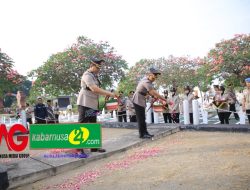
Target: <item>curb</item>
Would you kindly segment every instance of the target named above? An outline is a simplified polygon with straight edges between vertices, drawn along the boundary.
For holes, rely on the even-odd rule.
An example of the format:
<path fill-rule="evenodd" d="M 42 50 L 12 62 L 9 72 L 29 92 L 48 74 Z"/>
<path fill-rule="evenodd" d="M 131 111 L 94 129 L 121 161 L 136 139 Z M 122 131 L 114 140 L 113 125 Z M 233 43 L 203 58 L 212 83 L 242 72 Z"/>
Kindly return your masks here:
<path fill-rule="evenodd" d="M 89 158 L 81 159 L 59 166 L 51 166 L 51 168 L 42 170 L 38 172 L 35 172 L 27 174 L 22 176 L 16 177 L 9 179 L 9 183 L 10 185 L 9 189 L 13 189 L 25 185 L 47 178 L 51 176 L 57 175 L 66 171 L 74 169 L 80 166 L 84 166 L 84 165 L 94 161 L 109 157 L 115 154 L 127 151 L 127 150 L 138 147 L 149 142 L 152 142 L 148 139 L 142 139 L 142 140 L 126 147 L 116 150 L 100 154 L 94 156 Z M 155 135 L 151 140 L 157 140 L 169 135 L 176 133 L 180 131 L 180 127 L 175 127 L 177 128 L 170 129 L 168 130 Z"/>
<path fill-rule="evenodd" d="M 195 131 L 200 131 L 217 132 L 237 132 L 250 133 L 250 126 L 248 125 L 216 125 L 218 126 L 205 124 L 201 124 L 199 125 L 184 125 L 180 126 L 180 130 L 185 130 L 190 131 L 194 130 Z"/>

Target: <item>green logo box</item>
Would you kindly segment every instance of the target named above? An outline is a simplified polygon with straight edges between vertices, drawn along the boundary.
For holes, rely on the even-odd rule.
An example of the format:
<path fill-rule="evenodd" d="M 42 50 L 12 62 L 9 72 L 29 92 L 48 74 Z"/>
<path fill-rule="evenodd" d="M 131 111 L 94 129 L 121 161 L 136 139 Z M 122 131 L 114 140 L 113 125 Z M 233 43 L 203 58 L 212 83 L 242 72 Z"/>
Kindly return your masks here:
<path fill-rule="evenodd" d="M 40 124 L 30 125 L 30 132 L 29 136 L 30 146 L 31 149 L 41 149 L 60 148 L 64 149 L 68 148 L 72 149 L 81 148 L 98 148 L 102 147 L 101 124 L 95 123 L 75 123 L 73 124 Z"/>

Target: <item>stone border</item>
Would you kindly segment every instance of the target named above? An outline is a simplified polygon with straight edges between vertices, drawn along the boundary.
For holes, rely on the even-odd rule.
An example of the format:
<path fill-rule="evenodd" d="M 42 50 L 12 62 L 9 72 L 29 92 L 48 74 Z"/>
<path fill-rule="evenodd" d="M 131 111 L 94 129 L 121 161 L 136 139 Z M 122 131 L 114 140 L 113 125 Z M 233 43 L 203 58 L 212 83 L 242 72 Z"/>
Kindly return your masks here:
<path fill-rule="evenodd" d="M 199 125 L 184 125 L 180 126 L 181 131 L 182 130 L 186 130 L 203 131 L 207 131 L 214 132 L 218 131 L 223 132 L 239 132 L 250 133 L 250 126 L 248 125 L 231 125 L 226 124 L 222 125 L 223 124 L 213 125 L 205 124 L 201 124 Z"/>

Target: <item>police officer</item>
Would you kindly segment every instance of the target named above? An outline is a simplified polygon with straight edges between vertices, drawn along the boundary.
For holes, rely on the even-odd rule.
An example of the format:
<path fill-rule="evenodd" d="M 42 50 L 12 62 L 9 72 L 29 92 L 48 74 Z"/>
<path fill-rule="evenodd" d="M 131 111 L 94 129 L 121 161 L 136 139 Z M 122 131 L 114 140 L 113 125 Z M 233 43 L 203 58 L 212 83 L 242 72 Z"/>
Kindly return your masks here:
<path fill-rule="evenodd" d="M 44 106 L 43 101 L 41 97 L 38 97 L 37 99 L 37 103 L 34 108 L 35 123 L 38 124 L 46 124 L 46 119 L 48 116 L 47 110 L 45 104 Z"/>
<path fill-rule="evenodd" d="M 161 73 L 157 70 L 154 68 L 150 68 L 148 73 L 147 74 L 139 83 L 136 89 L 136 91 L 134 95 L 132 100 L 133 102 L 136 114 L 137 122 L 138 120 L 139 136 L 141 138 L 150 138 L 154 136 L 148 133 L 145 120 L 145 114 L 146 100 L 145 98 L 147 95 L 148 94 L 165 102 L 166 102 L 166 99 L 161 96 L 156 90 L 154 90 L 153 84 L 152 84 Z"/>
<path fill-rule="evenodd" d="M 172 119 L 169 107 L 167 104 L 164 108 L 163 113 L 164 122 L 166 123 L 170 122 L 168 123 L 172 123 Z M 164 93 L 164 97 L 169 103 L 170 98 L 168 96 L 168 90 L 164 90 L 163 95 Z"/>
<path fill-rule="evenodd" d="M 126 106 L 126 99 L 123 94 L 123 91 L 119 91 L 118 107 L 118 121 L 120 122 L 125 121 L 123 122 L 127 122 Z"/>
<path fill-rule="evenodd" d="M 77 101 L 79 115 L 78 122 L 81 123 L 96 123 L 97 121 L 97 117 L 99 102 L 98 104 L 99 95 L 109 96 L 112 97 L 116 97 L 116 95 L 115 94 L 100 88 L 101 83 L 100 82 L 97 75 L 101 69 L 101 65 L 106 62 L 105 61 L 101 59 L 92 58 L 91 61 L 89 69 L 85 72 L 84 73 L 81 80 L 81 88 Z M 92 152 L 105 152 L 105 149 L 91 149 Z"/>
<path fill-rule="evenodd" d="M 129 94 L 129 96 L 127 102 L 127 108 L 130 121 L 131 122 L 137 122 L 136 117 L 134 106 L 133 101 L 132 103 L 133 94 L 134 96 L 134 91 L 130 91 Z"/>

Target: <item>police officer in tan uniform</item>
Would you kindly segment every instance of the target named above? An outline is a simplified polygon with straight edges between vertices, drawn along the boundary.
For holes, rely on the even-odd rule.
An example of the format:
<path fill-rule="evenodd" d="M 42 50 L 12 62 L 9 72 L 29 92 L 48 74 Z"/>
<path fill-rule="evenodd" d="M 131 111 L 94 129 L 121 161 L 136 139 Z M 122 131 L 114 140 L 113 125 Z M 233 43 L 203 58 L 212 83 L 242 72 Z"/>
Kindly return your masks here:
<path fill-rule="evenodd" d="M 132 100 L 133 102 L 136 114 L 137 122 L 138 120 L 139 136 L 141 138 L 152 138 L 154 135 L 149 134 L 147 130 L 145 119 L 145 114 L 146 100 L 145 98 L 147 95 L 148 94 L 165 102 L 166 102 L 166 99 L 161 96 L 154 88 L 152 83 L 154 82 L 161 73 L 157 70 L 151 67 L 148 73 L 139 83 L 136 89 L 136 91 L 134 95 Z"/>
<path fill-rule="evenodd" d="M 129 96 L 127 102 L 127 108 L 130 121 L 131 122 L 137 122 L 136 117 L 134 106 L 133 101 L 132 103 L 133 94 L 134 96 L 134 91 L 130 91 L 129 94 Z"/>
<path fill-rule="evenodd" d="M 93 58 L 92 60 L 91 58 L 91 63 L 89 69 L 85 72 L 84 73 L 81 80 L 81 88 L 77 101 L 79 115 L 78 122 L 81 123 L 93 123 L 97 122 L 98 103 L 99 95 L 109 96 L 112 97 L 116 97 L 116 95 L 115 94 L 100 88 L 101 83 L 100 82 L 97 75 L 99 73 L 101 66 L 105 61 L 101 59 L 97 59 Z M 103 149 L 91 149 L 92 152 L 105 152 L 105 150 Z"/>

